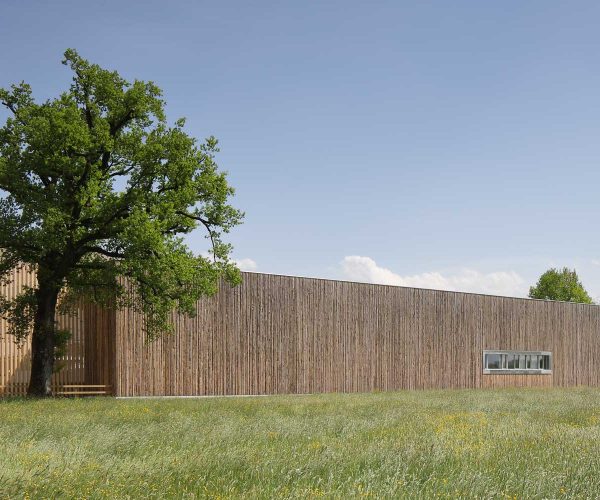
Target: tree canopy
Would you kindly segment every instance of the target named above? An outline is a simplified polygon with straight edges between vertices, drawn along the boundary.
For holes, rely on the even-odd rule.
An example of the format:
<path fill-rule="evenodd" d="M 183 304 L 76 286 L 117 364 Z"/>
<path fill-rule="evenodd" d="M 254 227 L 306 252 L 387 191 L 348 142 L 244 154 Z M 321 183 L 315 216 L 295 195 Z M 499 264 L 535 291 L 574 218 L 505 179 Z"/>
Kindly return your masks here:
<path fill-rule="evenodd" d="M 575 270 L 571 270 L 565 267 L 561 270 L 552 268 L 542 274 L 535 286 L 531 287 L 529 293 L 530 298 L 582 303 L 593 303 L 592 299 L 584 288 Z"/>
<path fill-rule="evenodd" d="M 23 82 L 0 90 L 0 101 L 10 113 L 0 133 L 0 278 L 6 280 L 15 266 L 27 265 L 37 274 L 37 289 L 25 289 L 19 297 L 1 302 L 0 311 L 10 321 L 10 333 L 23 340 L 33 329 L 33 373 L 36 369 L 36 333 L 52 358 L 58 346 L 54 317 L 56 306 L 55 295 L 61 295 L 60 306 L 66 308 L 81 296 L 96 302 L 131 307 L 144 313 L 146 332 L 150 338 L 169 330 L 169 312 L 175 308 L 192 315 L 199 297 L 216 293 L 221 276 L 233 285 L 240 281 L 240 273 L 229 258 L 231 248 L 221 237 L 242 220 L 243 214 L 229 204 L 234 191 L 216 165 L 217 141 L 212 137 L 200 143 L 184 132 L 184 118 L 168 125 L 161 90 L 153 82 L 124 80 L 118 73 L 88 62 L 72 49 L 65 51 L 63 63 L 74 73 L 71 87 L 57 97 L 38 104 L 29 85 Z M 195 255 L 186 245 L 182 237 L 200 227 L 210 241 L 211 256 Z"/>

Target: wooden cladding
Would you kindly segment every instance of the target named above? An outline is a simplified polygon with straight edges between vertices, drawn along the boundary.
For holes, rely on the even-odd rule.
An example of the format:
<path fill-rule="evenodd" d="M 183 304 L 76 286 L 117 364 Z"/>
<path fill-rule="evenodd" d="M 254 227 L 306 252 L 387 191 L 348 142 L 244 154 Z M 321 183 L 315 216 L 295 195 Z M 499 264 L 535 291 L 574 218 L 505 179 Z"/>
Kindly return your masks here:
<path fill-rule="evenodd" d="M 244 273 L 244 284 L 234 289 L 224 285 L 217 297 L 200 301 L 196 319 L 174 315 L 175 334 L 146 345 L 141 330 L 143 318 L 129 311 L 118 312 L 116 318 L 116 388 L 118 395 L 206 395 L 384 391 L 401 389 L 600 385 L 600 368 L 593 362 L 600 357 L 600 307 L 594 306 L 304 278 Z M 483 374 L 482 352 L 489 349 L 525 351 L 552 351 L 553 372 L 544 375 Z"/>
<path fill-rule="evenodd" d="M 112 372 L 114 364 L 114 328 L 115 317 L 114 312 L 103 310 L 88 304 L 81 304 L 75 314 L 58 315 L 58 328 L 70 330 L 71 336 L 68 342 L 66 355 L 57 361 L 57 367 L 63 367 L 52 377 L 52 390 L 57 393 L 64 392 L 65 386 L 99 384 L 110 386 L 112 382 Z M 15 344 L 14 338 L 6 334 L 8 325 L 5 320 L 0 318 L 0 395 L 25 395 L 28 386 L 31 362 L 31 338 L 27 339 L 22 345 Z M 19 294 L 25 287 L 36 287 L 35 275 L 25 269 L 20 269 L 13 272 L 10 283 L 0 287 L 0 294 L 7 298 L 12 298 Z"/>
<path fill-rule="evenodd" d="M 253 273 L 244 273 L 244 284 L 234 288 L 224 285 L 216 296 L 199 301 L 197 317 L 191 318 L 173 313 L 175 332 L 148 345 L 143 334 L 143 317 L 130 310 L 108 311 L 85 305 L 68 322 L 73 331 L 66 368 L 56 376 L 55 387 L 86 384 L 110 386 L 114 394 L 122 396 L 151 395 L 214 395 L 384 391 L 401 389 L 600 385 L 600 367 L 594 361 L 600 358 L 600 310 L 599 306 L 541 301 Z M 482 351 L 552 351 L 552 374 L 483 374 Z M 0 341 L 0 385 L 13 394 L 16 387 L 25 387 L 28 376 L 27 346 L 19 352 L 5 335 Z"/>

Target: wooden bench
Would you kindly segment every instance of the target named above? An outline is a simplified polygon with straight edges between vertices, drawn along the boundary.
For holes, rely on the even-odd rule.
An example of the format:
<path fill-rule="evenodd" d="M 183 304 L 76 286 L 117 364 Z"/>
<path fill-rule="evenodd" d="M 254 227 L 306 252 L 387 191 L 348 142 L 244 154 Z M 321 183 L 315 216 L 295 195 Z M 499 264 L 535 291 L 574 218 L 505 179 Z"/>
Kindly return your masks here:
<path fill-rule="evenodd" d="M 66 396 L 82 396 L 105 395 L 111 395 L 112 393 L 110 385 L 62 385 L 59 390 L 55 392 L 55 395 Z"/>

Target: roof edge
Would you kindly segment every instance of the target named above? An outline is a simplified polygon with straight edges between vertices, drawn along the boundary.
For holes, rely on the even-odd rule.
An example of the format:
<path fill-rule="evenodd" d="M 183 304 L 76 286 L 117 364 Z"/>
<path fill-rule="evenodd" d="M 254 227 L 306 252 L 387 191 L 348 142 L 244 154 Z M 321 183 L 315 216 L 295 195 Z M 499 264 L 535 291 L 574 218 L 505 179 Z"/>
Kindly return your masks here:
<path fill-rule="evenodd" d="M 473 292 L 468 292 L 453 290 L 446 290 L 430 288 L 423 288 L 366 282 L 308 276 L 294 275 L 290 275 L 278 273 L 272 273 L 253 271 L 240 271 L 244 274 L 250 274 L 282 277 L 287 278 L 293 278 L 314 280 L 332 282 L 346 283 L 370 286 L 398 288 L 409 290 L 419 290 L 452 294 L 456 294 L 506 299 L 522 301 L 539 302 L 585 306 L 599 307 L 600 305 L 595 303 L 590 304 L 578 302 L 550 300 L 551 299 L 538 299 L 527 297 L 520 297 L 481 293 Z"/>

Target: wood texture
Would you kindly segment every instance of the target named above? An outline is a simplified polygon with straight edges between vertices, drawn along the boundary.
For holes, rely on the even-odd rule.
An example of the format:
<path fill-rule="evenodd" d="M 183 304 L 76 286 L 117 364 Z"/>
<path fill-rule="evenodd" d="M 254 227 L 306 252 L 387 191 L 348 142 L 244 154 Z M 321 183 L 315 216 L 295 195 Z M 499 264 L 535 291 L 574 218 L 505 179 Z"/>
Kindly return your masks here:
<path fill-rule="evenodd" d="M 143 317 L 129 310 L 114 312 L 83 303 L 75 316 L 61 317 L 58 324 L 72 331 L 64 368 L 53 378 L 54 391 L 65 392 L 69 385 L 110 387 L 115 395 L 212 395 L 382 391 L 405 389 L 600 385 L 600 327 L 600 306 L 541 301 L 253 273 L 244 273 L 244 284 L 233 289 L 223 284 L 218 296 L 200 301 L 195 319 L 173 314 L 175 333 L 147 345 L 143 333 Z M 491 349 L 552 351 L 554 372 L 550 375 L 483 375 L 482 351 Z M 6 323 L 0 322 L 0 394 L 24 394 L 29 376 L 29 343 L 18 349 L 6 334 Z M 36 286 L 31 275 L 20 270 L 11 285 L 3 287 L 0 292 L 12 297 L 24 286 Z"/>
<path fill-rule="evenodd" d="M 600 356 L 600 306 L 531 300 L 252 273 L 244 273 L 244 284 L 232 289 L 224 285 L 217 297 L 200 301 L 196 319 L 173 315 L 176 333 L 147 345 L 142 333 L 143 317 L 127 310 L 116 313 L 116 336 L 115 389 L 117 395 L 202 395 L 385 391 L 401 389 L 600 385 L 600 367 L 593 362 Z M 549 375 L 483 375 L 482 354 L 483 349 L 545 350 L 553 352 L 553 373 Z"/>
<path fill-rule="evenodd" d="M 57 393 L 62 392 L 65 385 L 84 385 L 95 384 L 112 385 L 114 368 L 114 343 L 115 315 L 114 311 L 102 310 L 94 306 L 81 304 L 74 315 L 58 315 L 58 327 L 71 331 L 71 337 L 68 342 L 66 355 L 57 361 L 63 368 L 52 377 L 52 390 Z M 26 393 L 29 381 L 31 357 L 31 343 L 29 339 L 21 345 L 15 344 L 14 338 L 6 334 L 8 324 L 0 317 L 0 395 L 22 395 Z M 36 287 L 35 276 L 25 268 L 12 272 L 11 281 L 8 285 L 0 286 L 0 294 L 8 298 L 13 298 L 22 291 L 24 287 Z"/>

